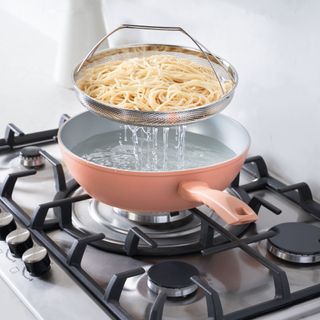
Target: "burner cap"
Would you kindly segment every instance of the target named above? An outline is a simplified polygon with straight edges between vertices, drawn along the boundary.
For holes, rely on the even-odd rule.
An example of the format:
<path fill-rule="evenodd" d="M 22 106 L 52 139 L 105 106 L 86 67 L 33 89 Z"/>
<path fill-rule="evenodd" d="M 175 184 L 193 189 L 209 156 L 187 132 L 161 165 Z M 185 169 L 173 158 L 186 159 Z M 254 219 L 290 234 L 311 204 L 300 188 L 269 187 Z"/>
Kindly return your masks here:
<path fill-rule="evenodd" d="M 283 223 L 272 228 L 277 234 L 273 237 L 268 239 L 267 247 L 269 252 L 281 259 L 292 262 L 301 263 L 314 263 L 320 261 L 320 228 L 314 226 L 310 224 L 296 222 L 298 223 Z"/>
<path fill-rule="evenodd" d="M 41 167 L 44 163 L 44 159 L 40 152 L 40 148 L 36 146 L 27 146 L 29 147 L 25 147 L 20 150 L 20 162 L 24 167 L 29 168 L 37 168 Z"/>
<path fill-rule="evenodd" d="M 21 156 L 26 157 L 35 157 L 40 155 L 40 148 L 36 146 L 28 146 L 30 147 L 25 147 L 21 149 L 20 154 Z"/>
<path fill-rule="evenodd" d="M 199 275 L 199 271 L 193 266 L 184 262 L 176 261 L 167 261 L 155 265 L 151 267 L 148 271 L 148 286 L 151 291 L 158 293 L 160 290 L 165 291 L 168 297 L 185 297 L 191 294 L 197 290 L 197 285 L 190 279 L 192 276 Z"/>

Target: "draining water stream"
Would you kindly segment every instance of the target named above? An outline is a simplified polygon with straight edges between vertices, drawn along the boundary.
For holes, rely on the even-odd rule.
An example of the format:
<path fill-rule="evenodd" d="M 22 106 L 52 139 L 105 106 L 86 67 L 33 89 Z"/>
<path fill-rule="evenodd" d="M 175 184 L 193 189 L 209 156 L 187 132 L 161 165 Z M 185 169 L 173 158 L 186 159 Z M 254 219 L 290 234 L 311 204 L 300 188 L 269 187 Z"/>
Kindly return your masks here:
<path fill-rule="evenodd" d="M 171 171 L 209 166 L 215 163 L 224 161 L 233 157 L 235 153 L 221 142 L 213 138 L 195 133 L 186 130 L 186 126 L 169 127 L 161 128 L 141 127 L 126 125 L 122 125 L 119 130 L 108 132 L 94 136 L 78 144 L 73 150 L 74 153 L 89 161 L 105 166 L 120 169 L 139 171 Z"/>

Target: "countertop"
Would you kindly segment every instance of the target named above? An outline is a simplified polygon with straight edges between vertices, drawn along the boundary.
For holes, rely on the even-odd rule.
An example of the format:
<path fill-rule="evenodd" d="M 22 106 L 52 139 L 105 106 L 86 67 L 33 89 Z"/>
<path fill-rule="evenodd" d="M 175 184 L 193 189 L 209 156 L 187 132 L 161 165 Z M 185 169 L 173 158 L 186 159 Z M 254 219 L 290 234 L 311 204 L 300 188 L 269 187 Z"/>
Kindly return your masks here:
<path fill-rule="evenodd" d="M 15 319 L 28 320 L 32 320 L 36 319 L 23 303 L 7 285 L 0 277 L 0 287 L 1 297 L 0 302 L 1 318 L 4 319 Z"/>

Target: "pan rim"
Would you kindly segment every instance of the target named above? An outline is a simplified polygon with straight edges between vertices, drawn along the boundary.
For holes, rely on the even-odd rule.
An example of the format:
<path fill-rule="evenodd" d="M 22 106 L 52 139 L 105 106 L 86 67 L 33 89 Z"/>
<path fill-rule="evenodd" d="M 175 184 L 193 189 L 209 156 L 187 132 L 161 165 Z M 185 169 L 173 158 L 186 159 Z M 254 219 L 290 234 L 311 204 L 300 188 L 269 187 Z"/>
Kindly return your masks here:
<path fill-rule="evenodd" d="M 122 169 L 111 167 L 104 166 L 100 164 L 95 163 L 82 158 L 74 153 L 64 144 L 61 136 L 63 131 L 66 126 L 71 120 L 81 116 L 82 115 L 91 112 L 87 111 L 75 116 L 66 121 L 59 129 L 57 137 L 60 148 L 62 148 L 62 152 L 65 152 L 71 156 L 74 160 L 79 161 L 83 164 L 104 172 L 116 173 L 121 175 L 152 176 L 173 176 L 188 175 L 207 171 L 228 166 L 234 162 L 237 162 L 239 158 L 244 157 L 248 153 L 251 143 L 251 138 L 247 130 L 241 123 L 234 119 L 230 117 L 223 114 L 216 115 L 225 118 L 232 122 L 236 125 L 240 127 L 245 135 L 247 140 L 247 144 L 243 151 L 230 158 L 230 159 L 207 166 L 194 168 L 184 169 L 168 171 L 148 171 L 130 170 Z"/>

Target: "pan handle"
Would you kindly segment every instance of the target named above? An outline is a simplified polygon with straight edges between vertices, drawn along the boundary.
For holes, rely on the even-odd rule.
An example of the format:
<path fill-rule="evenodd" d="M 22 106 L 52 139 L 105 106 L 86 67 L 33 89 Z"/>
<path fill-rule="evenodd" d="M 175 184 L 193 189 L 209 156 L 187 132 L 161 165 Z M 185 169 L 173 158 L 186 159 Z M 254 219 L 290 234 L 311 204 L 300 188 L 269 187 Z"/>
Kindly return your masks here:
<path fill-rule="evenodd" d="M 202 181 L 193 181 L 189 182 L 181 182 L 179 186 L 178 192 L 182 198 L 188 201 L 193 201 L 205 204 L 213 210 L 216 211 L 214 212 L 227 223 L 232 225 L 245 224 L 253 222 L 257 219 L 256 213 L 245 203 L 239 199 L 227 193 L 217 190 L 211 189 L 208 184 Z"/>
<path fill-rule="evenodd" d="M 208 62 L 214 74 L 218 80 L 222 93 L 225 94 L 225 91 L 222 84 L 221 80 L 216 71 L 212 62 L 208 56 L 213 54 L 202 44 L 194 38 L 186 31 L 180 27 L 157 26 L 145 25 L 122 24 L 101 39 L 99 41 L 90 51 L 80 64 L 76 70 L 76 74 L 80 72 L 85 62 L 89 60 L 94 54 L 101 44 L 113 34 L 120 30 L 125 29 L 151 30 L 164 31 L 175 31 L 180 32 L 184 34 L 193 41 L 193 42 L 198 48 L 202 54 Z M 219 59 L 216 59 L 217 63 L 225 70 L 225 66 L 221 63 L 220 63 Z"/>

